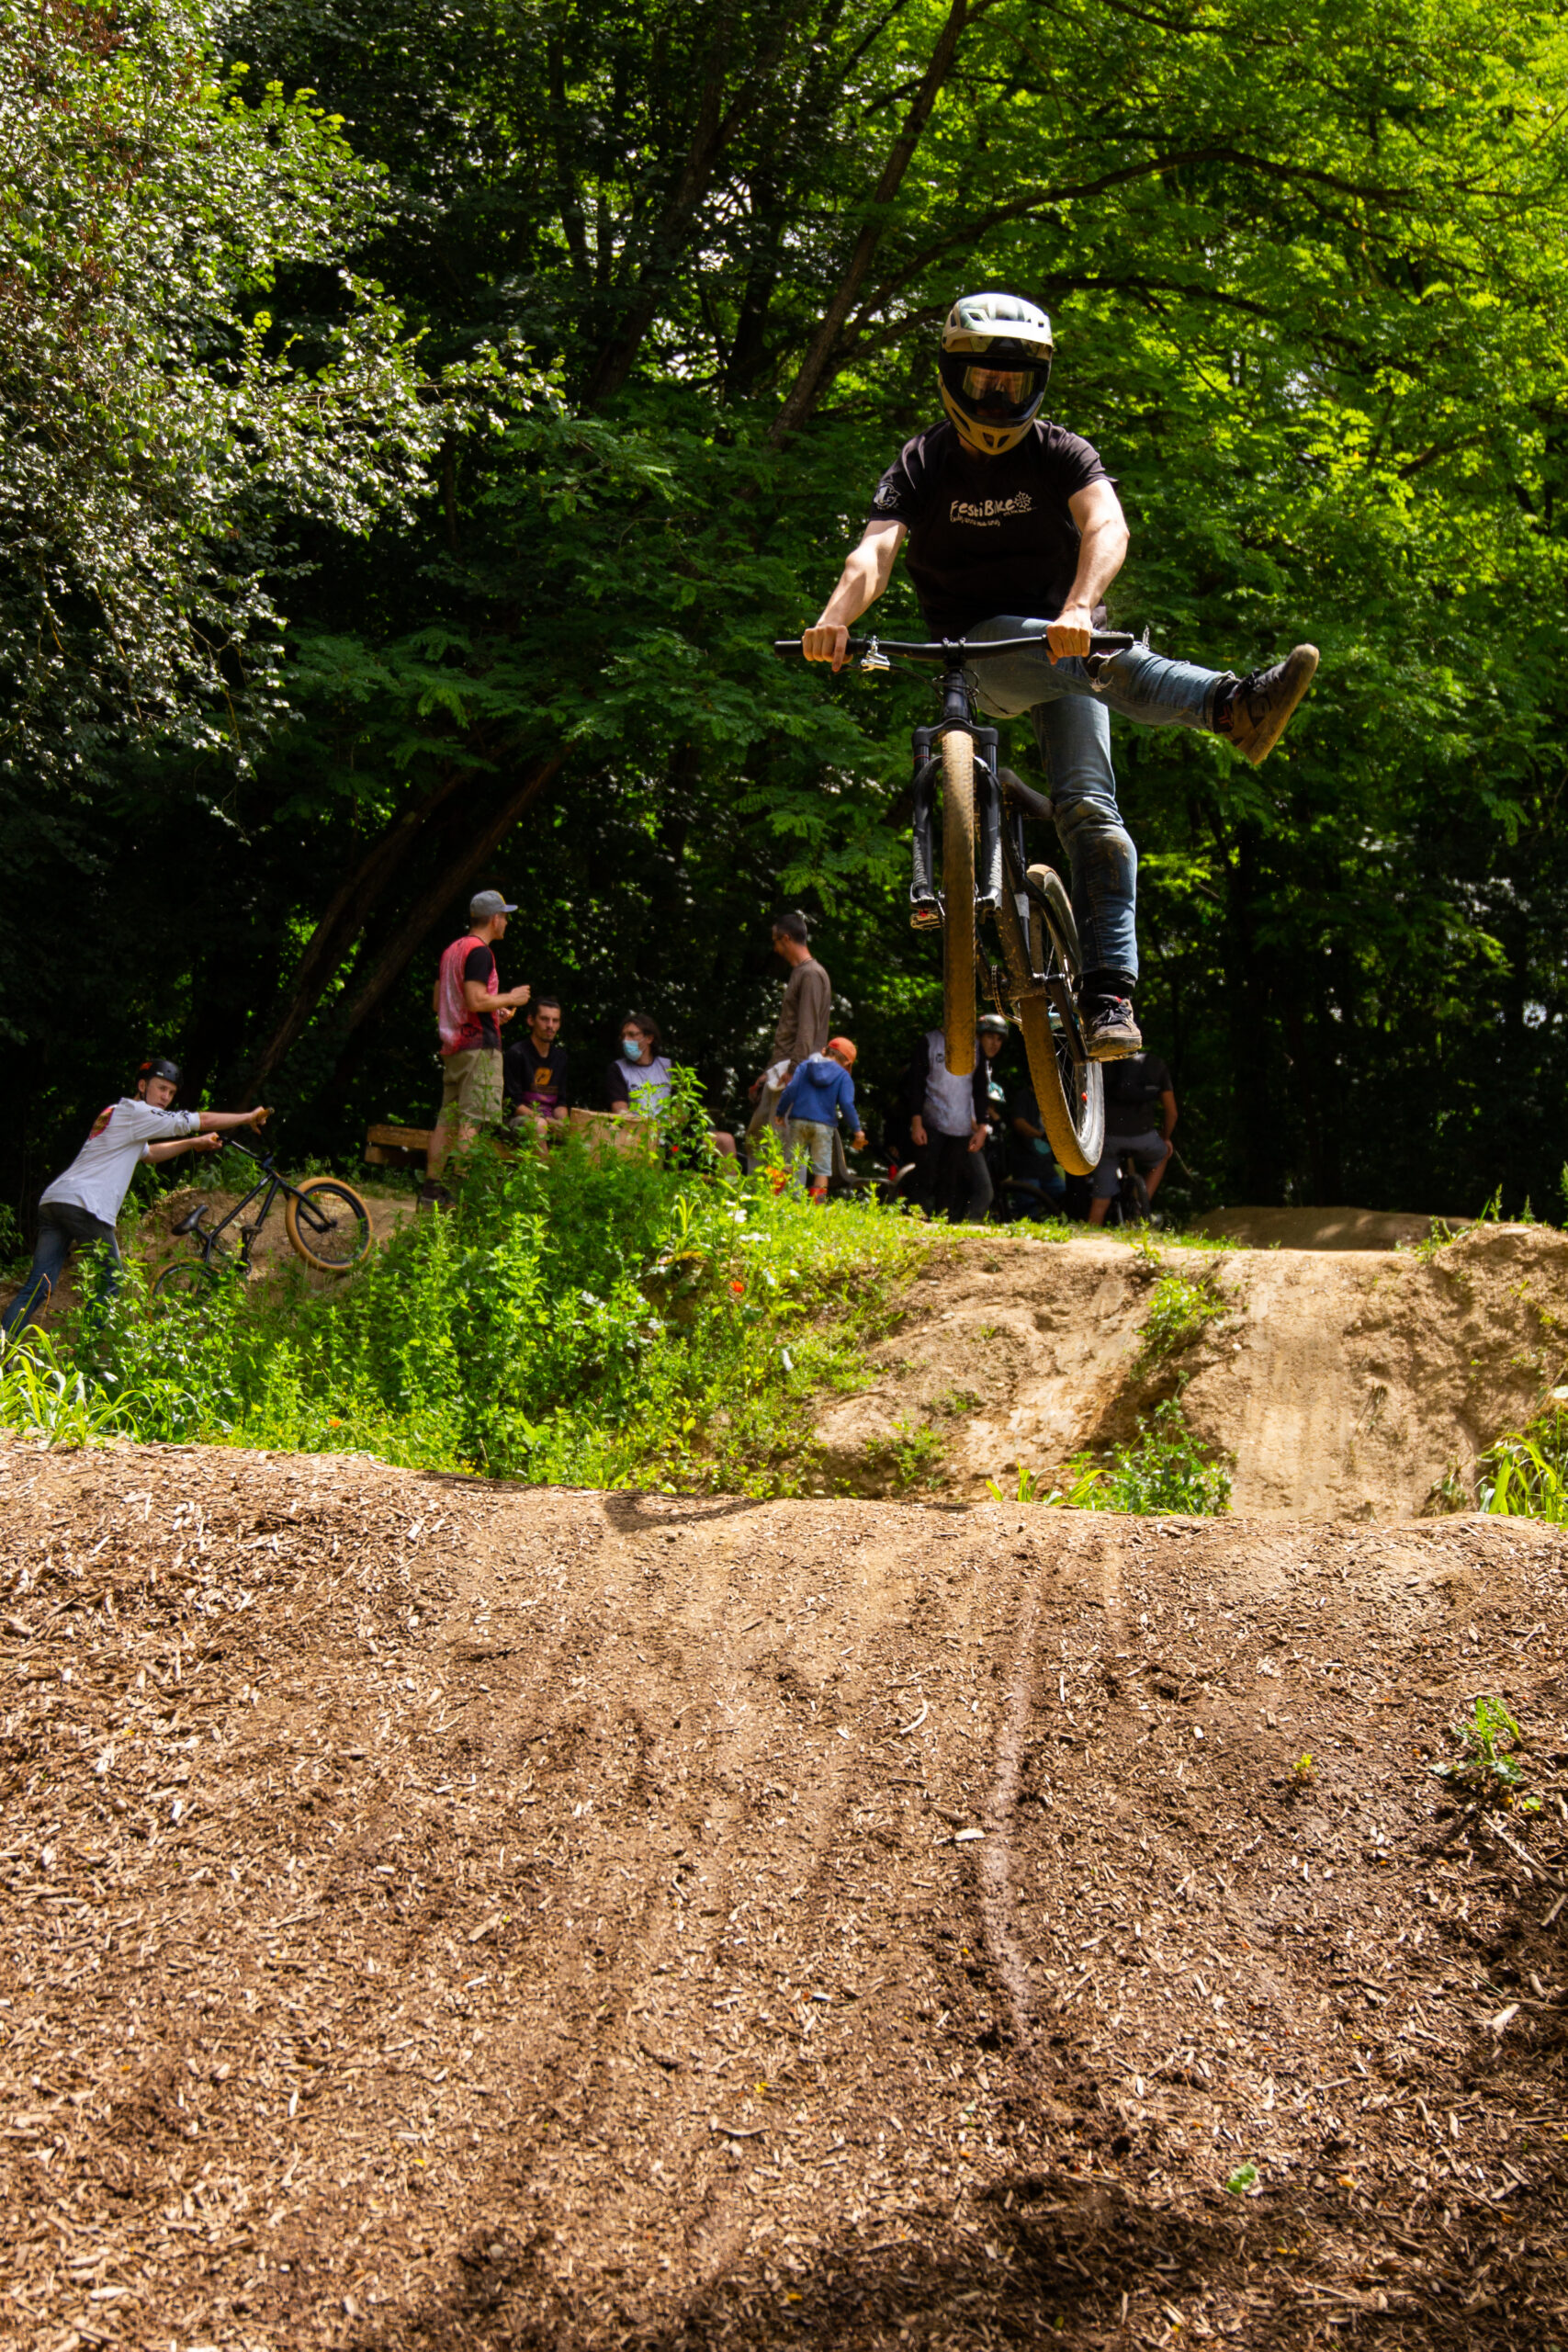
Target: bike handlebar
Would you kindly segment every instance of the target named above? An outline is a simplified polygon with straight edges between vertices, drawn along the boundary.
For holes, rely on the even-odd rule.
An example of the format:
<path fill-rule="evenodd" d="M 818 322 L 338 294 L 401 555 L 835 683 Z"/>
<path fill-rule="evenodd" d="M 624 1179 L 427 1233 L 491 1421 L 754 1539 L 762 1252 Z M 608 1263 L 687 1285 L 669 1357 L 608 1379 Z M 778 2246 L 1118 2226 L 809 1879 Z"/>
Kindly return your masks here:
<path fill-rule="evenodd" d="M 874 637 L 849 637 L 845 650 L 852 656 L 873 651 L 951 668 L 994 656 L 1040 650 L 1045 640 L 1041 635 L 971 643 L 967 640 L 914 641 L 882 640 Z M 1131 649 L 1137 641 L 1130 632 L 1093 632 L 1089 650 L 1092 655 L 1108 655 Z M 800 638 L 773 641 L 773 650 L 781 656 L 794 655 L 805 659 Z"/>

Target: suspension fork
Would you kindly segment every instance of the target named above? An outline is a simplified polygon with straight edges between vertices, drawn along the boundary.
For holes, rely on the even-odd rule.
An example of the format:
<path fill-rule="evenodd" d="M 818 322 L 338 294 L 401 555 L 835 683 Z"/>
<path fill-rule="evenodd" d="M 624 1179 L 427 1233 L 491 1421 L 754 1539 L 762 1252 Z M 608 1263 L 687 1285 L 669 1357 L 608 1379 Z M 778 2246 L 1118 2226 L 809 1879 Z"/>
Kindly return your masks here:
<path fill-rule="evenodd" d="M 942 773 L 940 741 L 945 733 L 956 730 L 968 734 L 974 746 L 977 833 L 976 903 L 983 911 L 996 907 L 1003 888 L 1000 795 L 997 776 L 998 730 L 975 726 L 965 715 L 933 727 L 915 729 L 912 738 L 914 763 L 913 795 L 911 902 L 930 901 L 934 896 L 933 870 L 934 793 Z"/>

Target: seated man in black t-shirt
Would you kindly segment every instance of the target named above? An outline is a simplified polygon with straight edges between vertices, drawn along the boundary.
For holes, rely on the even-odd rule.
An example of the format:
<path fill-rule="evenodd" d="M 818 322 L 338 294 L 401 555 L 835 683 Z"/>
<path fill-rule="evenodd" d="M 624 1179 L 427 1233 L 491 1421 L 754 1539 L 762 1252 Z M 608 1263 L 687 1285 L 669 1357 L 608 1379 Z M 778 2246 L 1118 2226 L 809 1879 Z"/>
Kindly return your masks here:
<path fill-rule="evenodd" d="M 1071 865 L 1073 903 L 1084 955 L 1082 1005 L 1089 1052 L 1108 1061 L 1141 1046 L 1131 999 L 1136 979 L 1135 850 L 1120 820 L 1110 743 L 1111 711 L 1152 727 L 1188 727 L 1219 733 L 1256 765 L 1274 747 L 1318 665 L 1315 648 L 1298 645 L 1285 661 L 1240 679 L 1134 648 L 1101 661 L 1089 657 L 1092 630 L 1104 625 L 1102 598 L 1123 563 L 1130 537 L 1111 480 L 1092 445 L 1040 416 L 1055 347 L 1049 320 L 1032 302 L 1003 293 L 962 297 L 945 322 L 938 367 L 946 418 L 908 441 L 880 481 L 863 533 L 818 623 L 802 635 L 806 658 L 843 666 L 849 627 L 886 591 L 900 545 L 931 636 L 956 640 L 1039 636 L 1040 652 L 996 658 L 972 673 L 979 706 L 994 717 L 1030 716 L 1049 780 L 1056 823 Z M 935 897 L 927 888 L 911 894 L 917 928 L 939 920 Z"/>
<path fill-rule="evenodd" d="M 1168 1067 L 1156 1056 L 1145 1052 L 1120 1059 L 1104 1074 L 1105 1133 L 1103 1153 L 1092 1177 L 1089 1223 L 1102 1225 L 1119 1188 L 1121 1161 L 1130 1154 L 1142 1174 L 1150 1203 L 1157 1192 L 1173 1149 L 1170 1139 L 1179 1112 Z"/>
<path fill-rule="evenodd" d="M 527 1011 L 522 1037 L 513 1036 L 503 1051 L 503 1089 L 510 1114 L 518 1121 L 525 1114 L 540 1119 L 565 1120 L 568 1107 L 568 1051 L 559 1042 L 562 1013 L 558 998 L 551 994 L 534 995 Z"/>

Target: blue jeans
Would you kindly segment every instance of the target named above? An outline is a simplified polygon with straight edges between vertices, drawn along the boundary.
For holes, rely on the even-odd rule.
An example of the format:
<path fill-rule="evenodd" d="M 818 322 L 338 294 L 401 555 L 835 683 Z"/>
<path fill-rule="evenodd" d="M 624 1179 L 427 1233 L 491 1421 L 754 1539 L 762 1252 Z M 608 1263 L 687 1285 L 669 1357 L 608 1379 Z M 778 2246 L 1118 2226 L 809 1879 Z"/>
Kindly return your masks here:
<path fill-rule="evenodd" d="M 106 1304 L 117 1287 L 121 1262 L 116 1229 L 73 1203 L 45 1203 L 39 1210 L 39 1232 L 33 1261 L 27 1278 L 0 1319 L 0 1331 L 9 1338 L 21 1331 L 48 1301 L 58 1282 L 73 1248 L 103 1243 L 107 1252 L 98 1293 L 99 1306 Z"/>
<path fill-rule="evenodd" d="M 1100 663 L 1098 679 L 1078 658 L 1052 664 L 1043 639 L 1047 620 L 1001 614 L 968 628 L 970 641 L 1032 635 L 1042 639 L 1040 650 L 985 662 L 970 673 L 979 707 L 991 717 L 1010 718 L 1028 713 L 1040 751 L 1071 876 L 1071 894 L 1086 973 L 1122 973 L 1131 984 L 1139 971 L 1135 933 L 1136 851 L 1120 819 L 1111 747 L 1110 715 L 1112 711 L 1143 726 L 1209 729 L 1216 688 L 1228 675 L 1133 648 Z"/>

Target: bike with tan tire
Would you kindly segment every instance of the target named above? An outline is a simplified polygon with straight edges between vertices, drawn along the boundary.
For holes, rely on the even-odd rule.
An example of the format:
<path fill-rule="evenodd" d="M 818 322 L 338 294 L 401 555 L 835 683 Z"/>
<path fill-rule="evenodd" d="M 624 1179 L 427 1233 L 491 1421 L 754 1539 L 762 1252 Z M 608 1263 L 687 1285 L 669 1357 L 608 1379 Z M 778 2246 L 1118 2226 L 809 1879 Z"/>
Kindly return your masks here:
<path fill-rule="evenodd" d="M 1101 1067 L 1089 1057 L 1077 1004 L 1083 965 L 1068 891 L 1052 866 L 1027 862 L 1025 817 L 1050 820 L 1052 804 L 998 763 L 998 731 L 977 721 L 970 670 L 988 659 L 1039 648 L 1037 637 L 985 641 L 899 642 L 851 637 L 847 649 L 873 674 L 907 665 L 935 672 L 942 707 L 939 722 L 912 730 L 914 774 L 912 917 L 917 929 L 940 927 L 942 942 L 945 1055 L 948 1069 L 958 1078 L 973 1074 L 977 997 L 1021 1028 L 1041 1120 L 1058 1161 L 1068 1174 L 1089 1175 L 1099 1162 L 1104 1140 Z M 1100 632 L 1091 639 L 1090 661 L 1123 650 L 1134 641 L 1123 632 Z M 778 654 L 801 656 L 799 639 L 775 641 Z M 942 846 L 939 883 L 934 856 L 939 795 Z M 983 932 L 989 920 L 1000 955 L 991 953 Z"/>
<path fill-rule="evenodd" d="M 293 1185 L 276 1170 L 274 1159 L 226 1136 L 224 1146 L 254 1162 L 262 1172 L 244 1197 L 215 1224 L 209 1224 L 209 1206 L 201 1203 L 174 1225 L 173 1233 L 192 1238 L 198 1255 L 171 1263 L 153 1283 L 153 1297 L 166 1300 L 180 1296 L 199 1299 L 228 1274 L 249 1275 L 253 1247 L 277 1199 L 284 1199 L 284 1226 L 295 1252 L 314 1271 L 337 1274 L 349 1273 L 368 1256 L 374 1238 L 369 1209 L 363 1197 L 340 1179 L 310 1176 Z M 246 1213 L 258 1200 L 260 1204 L 247 1223 Z"/>

